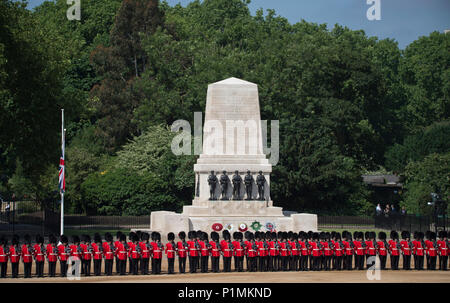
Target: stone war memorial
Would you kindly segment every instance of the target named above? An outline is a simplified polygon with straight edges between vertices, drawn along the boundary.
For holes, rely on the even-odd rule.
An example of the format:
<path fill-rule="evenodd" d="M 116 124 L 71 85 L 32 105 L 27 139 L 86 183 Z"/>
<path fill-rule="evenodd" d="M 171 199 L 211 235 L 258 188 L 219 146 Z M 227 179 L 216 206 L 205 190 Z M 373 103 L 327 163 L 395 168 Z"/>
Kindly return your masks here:
<path fill-rule="evenodd" d="M 235 78 L 230 78 L 208 85 L 203 134 L 203 145 L 202 152 L 194 166 L 195 178 L 195 196 L 191 205 L 184 206 L 182 214 L 168 211 L 157 211 L 151 213 L 151 223 L 150 230 L 163 233 L 196 230 L 201 230 L 209 233 L 214 230 L 219 232 L 226 229 L 231 232 L 248 230 L 252 232 L 259 231 L 317 231 L 317 214 L 295 213 L 285 217 L 281 207 L 276 207 L 270 197 L 270 189 L 272 166 L 263 151 L 263 137 L 261 124 L 258 89 L 256 84 Z"/>

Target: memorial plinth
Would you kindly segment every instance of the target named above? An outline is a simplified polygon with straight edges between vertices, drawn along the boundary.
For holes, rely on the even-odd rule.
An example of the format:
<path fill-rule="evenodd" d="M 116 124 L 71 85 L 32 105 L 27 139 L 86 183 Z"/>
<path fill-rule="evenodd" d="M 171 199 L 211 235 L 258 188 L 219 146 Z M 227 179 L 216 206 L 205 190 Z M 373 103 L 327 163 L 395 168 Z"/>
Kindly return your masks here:
<path fill-rule="evenodd" d="M 150 230 L 164 233 L 194 230 L 211 231 L 214 224 L 218 223 L 232 231 L 236 230 L 244 223 L 250 231 L 274 229 L 278 231 L 300 231 L 317 230 L 317 216 L 312 214 L 293 214 L 289 216 L 284 216 L 281 207 L 273 206 L 273 202 L 270 197 L 270 174 L 272 170 L 272 166 L 263 152 L 263 139 L 259 105 L 258 88 L 256 84 L 234 78 L 230 78 L 208 86 L 203 135 L 203 148 L 197 162 L 194 166 L 196 188 L 195 195 L 192 205 L 184 206 L 181 214 L 166 211 L 152 212 Z M 236 170 L 242 179 L 238 196 L 233 196 L 233 184 L 232 179 Z M 211 189 L 208 179 L 212 171 L 218 178 L 212 197 Z M 230 180 L 225 191 L 219 180 L 225 171 Z M 265 181 L 260 181 L 260 188 L 264 190 L 264 197 L 259 197 L 257 181 L 258 175 L 264 176 Z M 253 178 L 253 182 L 247 182 L 250 197 L 247 193 L 244 178 L 248 171 Z"/>

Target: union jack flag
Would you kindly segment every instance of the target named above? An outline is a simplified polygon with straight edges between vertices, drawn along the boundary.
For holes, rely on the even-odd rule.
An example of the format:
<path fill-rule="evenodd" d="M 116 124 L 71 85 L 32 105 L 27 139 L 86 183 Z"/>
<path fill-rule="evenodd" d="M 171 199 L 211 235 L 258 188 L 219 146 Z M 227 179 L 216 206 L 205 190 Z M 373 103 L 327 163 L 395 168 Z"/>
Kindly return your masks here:
<path fill-rule="evenodd" d="M 62 116 L 62 155 L 60 159 L 59 170 L 59 188 L 62 193 L 65 192 L 65 151 L 64 124 L 64 116 Z"/>

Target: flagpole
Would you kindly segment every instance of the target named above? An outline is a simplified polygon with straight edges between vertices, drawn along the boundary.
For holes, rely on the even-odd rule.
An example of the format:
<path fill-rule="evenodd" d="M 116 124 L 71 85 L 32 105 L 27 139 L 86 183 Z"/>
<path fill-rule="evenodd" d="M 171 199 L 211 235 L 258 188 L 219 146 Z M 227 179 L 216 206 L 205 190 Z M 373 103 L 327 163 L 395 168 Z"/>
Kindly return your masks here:
<path fill-rule="evenodd" d="M 61 187 L 60 189 L 61 199 L 61 218 L 60 235 L 63 235 L 64 231 L 64 191 Z M 62 130 L 61 128 L 62 134 L 62 152 L 64 153 L 65 138 L 64 121 L 64 109 L 61 109 L 62 113 Z M 63 174 L 65 174 L 65 171 L 63 171 Z M 63 153 L 63 157 L 64 159 L 64 155 Z"/>

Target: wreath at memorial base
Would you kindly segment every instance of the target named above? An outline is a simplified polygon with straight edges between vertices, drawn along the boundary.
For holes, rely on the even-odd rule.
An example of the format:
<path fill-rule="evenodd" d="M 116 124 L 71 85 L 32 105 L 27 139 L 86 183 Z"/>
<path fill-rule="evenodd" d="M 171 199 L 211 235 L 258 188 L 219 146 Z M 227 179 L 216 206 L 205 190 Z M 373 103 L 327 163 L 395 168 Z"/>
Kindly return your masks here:
<path fill-rule="evenodd" d="M 265 228 L 269 231 L 273 232 L 275 229 L 275 225 L 273 223 L 269 222 L 267 222 L 265 226 Z"/>
<path fill-rule="evenodd" d="M 260 222 L 256 221 L 255 221 L 250 225 L 252 226 L 250 226 L 253 230 L 258 231 L 260 230 L 262 226 Z"/>
<path fill-rule="evenodd" d="M 225 229 L 229 231 L 230 233 L 232 231 L 234 227 L 233 224 L 226 224 L 225 227 Z"/>
<path fill-rule="evenodd" d="M 223 225 L 219 223 L 215 223 L 212 225 L 212 229 L 217 232 L 221 231 L 223 229 Z"/>
<path fill-rule="evenodd" d="M 240 232 L 244 232 L 248 230 L 248 228 L 246 224 L 244 223 L 240 223 L 239 226 L 239 228 L 238 228 Z"/>

